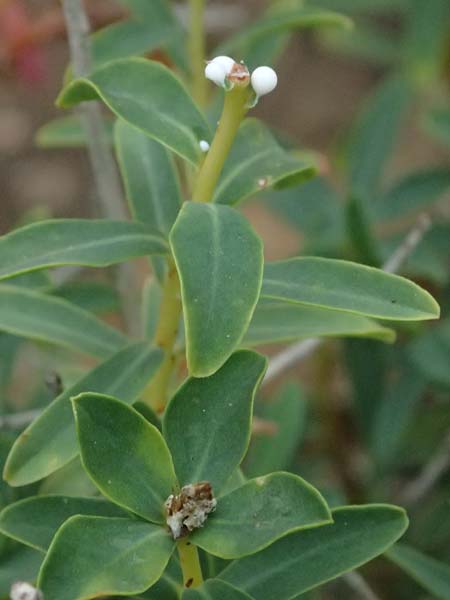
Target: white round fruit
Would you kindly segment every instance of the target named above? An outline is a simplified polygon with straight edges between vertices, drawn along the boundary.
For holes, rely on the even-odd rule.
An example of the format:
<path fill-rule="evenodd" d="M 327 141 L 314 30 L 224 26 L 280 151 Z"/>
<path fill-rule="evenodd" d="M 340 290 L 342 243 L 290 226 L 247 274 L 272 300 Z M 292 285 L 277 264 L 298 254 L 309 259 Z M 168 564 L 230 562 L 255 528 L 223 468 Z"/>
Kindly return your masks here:
<path fill-rule="evenodd" d="M 266 66 L 261 66 L 254 70 L 251 76 L 251 83 L 253 88 L 255 92 L 258 97 L 266 95 L 273 91 L 276 87 L 278 82 L 278 78 L 276 72 L 271 68 Z"/>

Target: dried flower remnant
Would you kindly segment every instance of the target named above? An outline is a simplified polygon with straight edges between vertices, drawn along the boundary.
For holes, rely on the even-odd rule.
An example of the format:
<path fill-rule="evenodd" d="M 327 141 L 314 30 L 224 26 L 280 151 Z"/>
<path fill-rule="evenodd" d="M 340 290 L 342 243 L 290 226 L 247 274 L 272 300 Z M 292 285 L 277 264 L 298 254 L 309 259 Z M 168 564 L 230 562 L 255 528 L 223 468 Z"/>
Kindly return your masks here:
<path fill-rule="evenodd" d="M 174 539 L 178 539 L 185 536 L 190 532 L 203 526 L 209 514 L 215 510 L 217 503 L 211 486 L 207 481 L 194 484 L 189 484 L 183 487 L 179 495 L 170 495 L 165 504 L 167 513 L 167 517 L 166 521 Z"/>
<path fill-rule="evenodd" d="M 10 600 L 43 600 L 43 596 L 41 592 L 30 584 L 26 582 L 17 582 L 12 585 L 10 592 Z"/>

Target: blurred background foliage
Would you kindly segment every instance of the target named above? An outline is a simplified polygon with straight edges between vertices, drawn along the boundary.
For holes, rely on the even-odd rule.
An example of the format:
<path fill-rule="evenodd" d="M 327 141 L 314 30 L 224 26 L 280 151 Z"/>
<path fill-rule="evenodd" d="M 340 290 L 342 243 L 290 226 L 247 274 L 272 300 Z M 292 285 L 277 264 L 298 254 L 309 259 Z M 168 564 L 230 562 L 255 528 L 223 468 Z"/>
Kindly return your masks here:
<path fill-rule="evenodd" d="M 262 191 L 242 208 L 264 239 L 268 260 L 300 254 L 344 258 L 382 267 L 413 231 L 420 240 L 402 263 L 401 272 L 431 291 L 442 306 L 443 318 L 437 323 L 402 324 L 394 345 L 372 340 L 332 340 L 321 344 L 310 356 L 264 387 L 258 402 L 254 436 L 244 471 L 249 477 L 284 468 L 302 475 L 323 491 L 330 503 L 395 502 L 407 507 L 412 524 L 404 540 L 387 557 L 373 562 L 362 571 L 381 599 L 450 599 L 450 493 L 450 3 L 446 0 L 309 0 L 307 7 L 333 9 L 354 20 L 353 28 L 333 26 L 296 31 L 295 12 L 301 4 L 293 0 L 233 2 L 208 2 L 208 46 L 212 55 L 222 51 L 253 64 L 276 64 L 281 85 L 255 112 L 271 126 L 280 143 L 288 149 L 298 146 L 316 163 L 320 175 L 313 180 L 284 190 Z M 93 183 L 81 141 L 72 120 L 45 125 L 59 115 L 53 105 L 68 61 L 63 21 L 58 2 L 49 0 L 0 0 L 0 173 L 2 204 L 0 227 L 2 233 L 24 223 L 52 216 L 95 216 Z M 90 363 L 68 351 L 1 332 L 0 349 L 0 462 L 4 461 L 12 442 L 35 412 L 51 402 L 59 376 L 68 387 Z M 180 21 L 161 9 L 163 2 L 91 0 L 86 3 L 94 30 L 94 56 L 97 64 L 119 55 L 146 54 L 183 72 L 187 66 L 179 43 L 187 17 L 184 5 L 174 3 Z M 79 282 L 49 280 L 43 275 L 22 278 L 25 286 L 47 290 L 119 324 L 118 299 L 108 274 L 87 272 Z M 92 493 L 91 487 L 74 462 L 39 484 L 15 490 L 0 482 L 0 508 L 30 493 Z M 34 573 L 41 557 L 0 537 L 0 595 L 5 595 L 16 573 Z M 315 599 L 366 598 L 341 579 L 306 596 Z M 213 99 L 209 116 L 216 118 L 218 102 Z M 138 265 L 144 279 L 145 264 Z"/>

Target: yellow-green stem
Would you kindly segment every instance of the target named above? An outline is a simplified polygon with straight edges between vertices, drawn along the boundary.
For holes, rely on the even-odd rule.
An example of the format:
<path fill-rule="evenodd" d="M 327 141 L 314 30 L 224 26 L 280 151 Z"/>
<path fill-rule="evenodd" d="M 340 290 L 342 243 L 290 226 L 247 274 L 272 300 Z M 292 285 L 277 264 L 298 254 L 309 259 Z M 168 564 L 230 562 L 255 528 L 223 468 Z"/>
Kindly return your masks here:
<path fill-rule="evenodd" d="M 251 93 L 249 88 L 235 87 L 232 91 L 226 92 L 223 111 L 220 120 L 213 142 L 199 173 L 193 191 L 192 200 L 198 202 L 210 202 L 224 165 L 240 125 L 248 109 L 248 104 Z"/>
<path fill-rule="evenodd" d="M 203 583 L 203 579 L 199 557 L 197 547 L 190 542 L 188 538 L 182 538 L 177 542 L 177 546 L 183 577 L 183 588 L 195 588 L 199 586 Z"/>
<path fill-rule="evenodd" d="M 145 395 L 153 409 L 159 413 L 163 411 L 166 405 L 168 397 L 168 390 L 176 359 L 174 352 L 174 347 L 178 332 L 179 324 L 182 308 L 179 279 L 175 264 L 172 258 L 168 258 L 168 269 L 163 289 L 159 318 L 155 335 L 155 342 L 164 352 L 164 359 L 156 375 L 147 388 Z"/>
<path fill-rule="evenodd" d="M 194 98 L 201 107 L 205 106 L 207 102 L 207 81 L 204 75 L 205 61 L 205 39 L 204 22 L 205 0 L 190 0 L 190 21 L 189 38 L 188 42 L 191 68 L 192 78 L 192 90 Z"/>

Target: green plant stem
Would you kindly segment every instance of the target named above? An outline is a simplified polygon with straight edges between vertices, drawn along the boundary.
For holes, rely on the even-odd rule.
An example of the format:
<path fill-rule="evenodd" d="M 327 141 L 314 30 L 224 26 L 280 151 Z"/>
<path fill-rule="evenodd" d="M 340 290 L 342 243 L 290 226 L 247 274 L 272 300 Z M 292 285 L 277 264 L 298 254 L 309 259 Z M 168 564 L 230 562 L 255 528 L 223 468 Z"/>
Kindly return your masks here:
<path fill-rule="evenodd" d="M 174 348 L 178 332 L 179 324 L 182 308 L 179 279 L 175 264 L 172 258 L 169 258 L 166 279 L 164 284 L 159 318 L 155 335 L 155 342 L 164 352 L 164 359 L 156 375 L 152 380 L 145 392 L 144 396 L 155 411 L 159 413 L 163 412 L 168 400 L 168 389 L 176 361 L 176 357 L 174 352 Z"/>
<path fill-rule="evenodd" d="M 250 88 L 235 87 L 234 89 L 226 93 L 222 115 L 213 142 L 199 173 L 194 188 L 192 196 L 192 200 L 198 202 L 210 202 L 224 165 L 240 125 L 244 117 L 248 110 L 248 104 L 251 94 Z"/>
<path fill-rule="evenodd" d="M 205 51 L 205 39 L 204 22 L 205 0 L 190 0 L 190 25 L 188 45 L 190 58 L 192 81 L 192 91 L 194 98 L 201 107 L 207 106 L 207 81 L 204 75 Z"/>
<path fill-rule="evenodd" d="M 188 538 L 182 538 L 177 543 L 177 545 L 183 577 L 183 588 L 195 588 L 199 586 L 203 583 L 203 579 L 197 547 L 190 542 Z"/>

